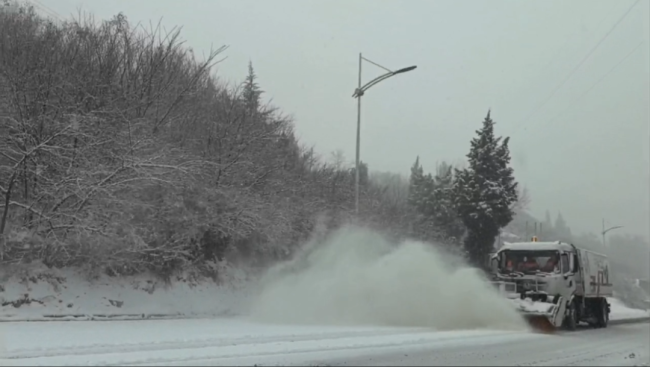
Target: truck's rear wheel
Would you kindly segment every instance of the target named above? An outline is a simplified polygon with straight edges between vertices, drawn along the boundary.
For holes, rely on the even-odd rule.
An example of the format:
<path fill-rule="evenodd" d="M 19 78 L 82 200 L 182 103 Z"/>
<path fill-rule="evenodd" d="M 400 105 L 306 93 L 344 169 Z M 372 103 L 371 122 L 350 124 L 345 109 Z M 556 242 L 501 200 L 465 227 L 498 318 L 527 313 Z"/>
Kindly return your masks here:
<path fill-rule="evenodd" d="M 608 326 L 609 316 L 609 309 L 607 301 L 604 297 L 603 299 L 600 300 L 599 305 L 597 312 L 597 327 L 601 328 L 605 328 Z"/>
<path fill-rule="evenodd" d="M 578 320 L 577 319 L 577 308 L 575 302 L 571 301 L 568 306 L 568 308 L 563 324 L 565 330 L 571 331 L 575 331 L 577 327 Z"/>

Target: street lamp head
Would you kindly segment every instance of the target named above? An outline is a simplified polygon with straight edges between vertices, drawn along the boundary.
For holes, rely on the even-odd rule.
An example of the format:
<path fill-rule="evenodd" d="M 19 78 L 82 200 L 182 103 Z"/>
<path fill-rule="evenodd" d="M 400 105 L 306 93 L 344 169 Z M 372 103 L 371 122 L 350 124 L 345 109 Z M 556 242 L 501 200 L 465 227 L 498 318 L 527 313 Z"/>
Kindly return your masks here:
<path fill-rule="evenodd" d="M 417 68 L 417 66 L 415 65 L 413 66 L 412 66 L 400 69 L 394 72 L 393 71 L 393 75 L 395 74 L 404 73 L 410 71 L 411 71 Z"/>
<path fill-rule="evenodd" d="M 614 226 L 603 230 L 602 233 L 603 235 L 607 233 L 612 230 L 623 228 L 625 227 L 623 226 Z"/>

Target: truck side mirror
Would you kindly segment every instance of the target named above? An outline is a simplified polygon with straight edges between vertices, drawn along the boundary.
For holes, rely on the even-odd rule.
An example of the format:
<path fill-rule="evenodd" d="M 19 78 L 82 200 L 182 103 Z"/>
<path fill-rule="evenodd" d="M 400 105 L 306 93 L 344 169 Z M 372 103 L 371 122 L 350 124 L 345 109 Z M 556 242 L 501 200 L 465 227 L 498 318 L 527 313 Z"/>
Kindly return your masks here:
<path fill-rule="evenodd" d="M 576 266 L 575 259 L 575 254 L 571 254 L 571 256 L 569 256 L 569 272 L 575 273 Z M 562 256 L 567 256 L 565 255 L 564 255 Z"/>

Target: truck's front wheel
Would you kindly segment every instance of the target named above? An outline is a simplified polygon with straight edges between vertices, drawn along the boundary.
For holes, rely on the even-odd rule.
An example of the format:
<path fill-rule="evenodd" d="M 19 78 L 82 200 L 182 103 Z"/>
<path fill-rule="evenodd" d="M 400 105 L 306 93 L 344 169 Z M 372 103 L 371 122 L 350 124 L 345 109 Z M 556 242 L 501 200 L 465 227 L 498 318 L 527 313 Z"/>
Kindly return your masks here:
<path fill-rule="evenodd" d="M 564 321 L 564 329 L 570 331 L 574 331 L 576 330 L 578 321 L 577 320 L 577 310 L 575 302 L 571 301 L 568 306 L 568 308 Z"/>

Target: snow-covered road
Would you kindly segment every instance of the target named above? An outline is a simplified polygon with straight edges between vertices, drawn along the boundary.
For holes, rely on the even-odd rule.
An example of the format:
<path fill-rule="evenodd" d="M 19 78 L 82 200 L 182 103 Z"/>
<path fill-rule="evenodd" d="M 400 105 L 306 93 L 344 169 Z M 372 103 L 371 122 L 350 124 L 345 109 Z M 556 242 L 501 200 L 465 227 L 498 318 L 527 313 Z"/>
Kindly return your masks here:
<path fill-rule="evenodd" d="M 88 322 L 0 323 L 0 364 L 17 366 L 22 365 L 252 365 L 586 365 L 648 366 L 650 354 L 650 324 L 618 325 L 599 330 L 585 330 L 575 333 L 562 333 L 550 336 L 522 332 L 490 331 L 484 330 L 435 332 L 427 329 L 407 328 L 285 326 L 255 324 L 240 320 L 196 319 L 180 320 Z"/>
<path fill-rule="evenodd" d="M 371 355 L 365 354 L 354 357 L 336 357 L 315 361 L 318 365 L 341 366 L 345 365 L 360 366 L 569 366 L 650 366 L 650 323 L 611 326 L 607 329 L 587 329 L 571 333 L 559 333 L 555 335 L 538 335 L 513 339 L 502 339 L 490 346 L 474 345 L 470 341 L 464 345 L 444 346 L 433 344 L 429 346 L 416 346 L 396 349 L 392 348 Z"/>

